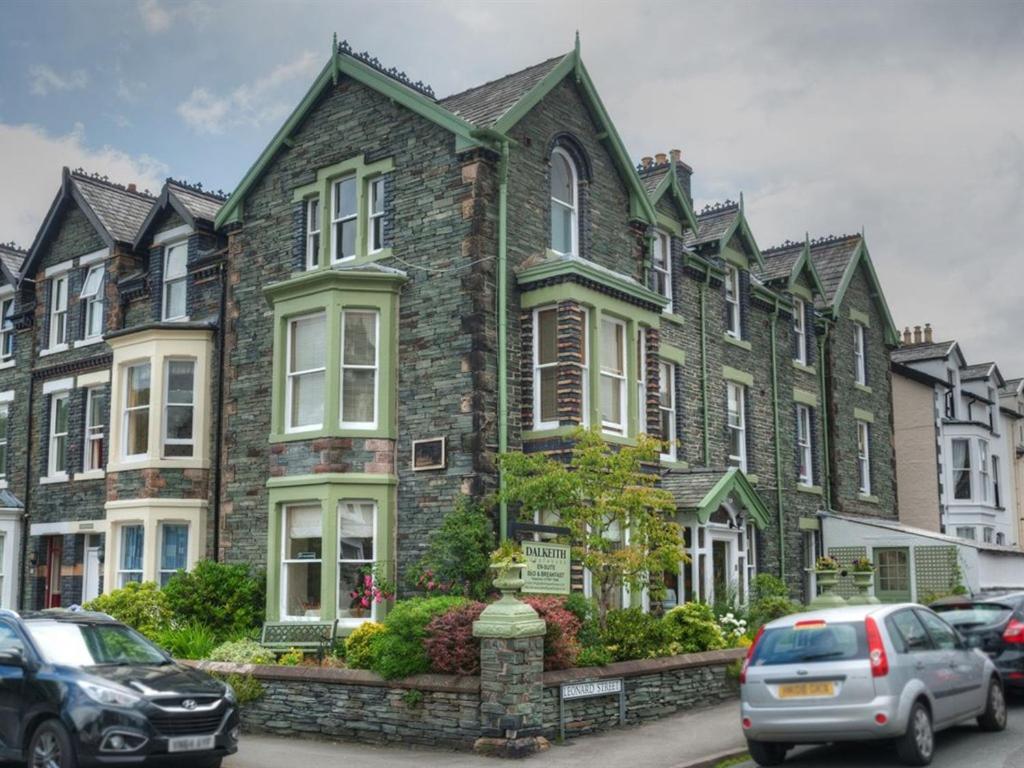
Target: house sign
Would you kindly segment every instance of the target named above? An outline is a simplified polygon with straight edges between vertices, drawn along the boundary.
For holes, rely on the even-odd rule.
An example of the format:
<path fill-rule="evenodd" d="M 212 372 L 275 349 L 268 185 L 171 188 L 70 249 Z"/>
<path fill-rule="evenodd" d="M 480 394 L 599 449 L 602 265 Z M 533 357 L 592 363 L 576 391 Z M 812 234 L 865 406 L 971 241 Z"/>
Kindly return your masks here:
<path fill-rule="evenodd" d="M 548 594 L 570 594 L 571 549 L 569 545 L 545 542 L 524 541 L 521 548 L 527 560 L 527 564 L 522 592 Z"/>

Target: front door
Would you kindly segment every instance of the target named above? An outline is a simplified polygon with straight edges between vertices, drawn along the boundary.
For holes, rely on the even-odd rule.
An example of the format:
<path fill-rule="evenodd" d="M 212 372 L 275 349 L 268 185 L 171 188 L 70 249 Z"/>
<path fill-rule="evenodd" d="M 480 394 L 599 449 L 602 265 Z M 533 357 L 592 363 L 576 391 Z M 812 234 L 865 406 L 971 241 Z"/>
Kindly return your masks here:
<path fill-rule="evenodd" d="M 101 567 L 100 560 L 100 549 L 97 536 L 88 536 L 84 562 L 84 569 L 82 602 L 84 603 L 99 597 L 100 571 Z"/>
<path fill-rule="evenodd" d="M 735 590 L 735 581 L 733 577 L 733 566 L 732 541 L 720 539 L 712 539 L 712 570 L 713 600 L 717 603 L 731 599 Z"/>
<path fill-rule="evenodd" d="M 912 598 L 909 548 L 874 548 L 873 553 L 876 567 L 875 576 L 875 594 L 881 602 L 889 603 L 910 602 Z"/>
<path fill-rule="evenodd" d="M 45 608 L 56 608 L 61 607 L 61 573 L 62 547 L 62 536 L 52 536 L 47 539 L 46 589 L 43 603 Z"/>

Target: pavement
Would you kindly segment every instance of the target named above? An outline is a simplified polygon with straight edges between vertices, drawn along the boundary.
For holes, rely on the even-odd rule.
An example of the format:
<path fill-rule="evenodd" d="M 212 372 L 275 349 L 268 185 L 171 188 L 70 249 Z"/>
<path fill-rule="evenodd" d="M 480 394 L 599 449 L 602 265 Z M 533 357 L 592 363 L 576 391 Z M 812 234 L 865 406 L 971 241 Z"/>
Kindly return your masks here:
<path fill-rule="evenodd" d="M 647 768 L 701 768 L 713 766 L 723 757 L 745 751 L 745 743 L 739 724 L 738 701 L 710 708 L 674 715 L 647 724 L 611 730 L 602 734 L 568 739 L 565 745 L 554 744 L 546 753 L 523 764 L 533 764 L 541 768 L 559 768 L 570 766 L 592 768 L 640 766 Z M 224 768 L 280 768 L 284 766 L 300 766 L 304 768 L 323 768 L 340 765 L 357 765 L 361 768 L 452 768 L 498 767 L 504 762 L 471 754 L 423 748 L 409 748 L 398 746 L 379 747 L 345 742 L 340 743 L 269 737 L 243 734 L 238 753 L 224 762 Z"/>

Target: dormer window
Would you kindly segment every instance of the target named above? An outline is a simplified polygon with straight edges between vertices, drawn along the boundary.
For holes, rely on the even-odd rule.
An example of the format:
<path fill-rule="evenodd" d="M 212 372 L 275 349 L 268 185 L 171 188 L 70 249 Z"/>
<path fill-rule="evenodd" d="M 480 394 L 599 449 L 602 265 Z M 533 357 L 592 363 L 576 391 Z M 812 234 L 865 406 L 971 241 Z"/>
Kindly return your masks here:
<path fill-rule="evenodd" d="M 183 320 L 187 318 L 187 241 L 166 245 L 164 253 L 163 291 L 163 321 Z"/>
<path fill-rule="evenodd" d="M 551 156 L 550 196 L 551 200 L 551 233 L 550 244 L 551 250 L 563 255 L 578 255 L 578 173 L 574 162 L 568 153 L 562 148 L 555 148 Z"/>
<path fill-rule="evenodd" d="M 794 361 L 802 365 L 807 365 L 807 342 L 805 304 L 803 300 L 799 299 L 794 299 L 794 326 L 795 348 Z"/>
<path fill-rule="evenodd" d="M 741 326 L 740 289 L 739 270 L 731 264 L 725 264 L 726 330 L 727 334 L 739 340 L 742 335 Z"/>
<path fill-rule="evenodd" d="M 103 278 L 104 269 L 103 265 L 97 265 L 90 268 L 87 274 L 79 297 L 85 304 L 85 325 L 83 331 L 83 339 L 89 339 L 98 338 L 103 333 L 103 298 L 101 289 Z"/>

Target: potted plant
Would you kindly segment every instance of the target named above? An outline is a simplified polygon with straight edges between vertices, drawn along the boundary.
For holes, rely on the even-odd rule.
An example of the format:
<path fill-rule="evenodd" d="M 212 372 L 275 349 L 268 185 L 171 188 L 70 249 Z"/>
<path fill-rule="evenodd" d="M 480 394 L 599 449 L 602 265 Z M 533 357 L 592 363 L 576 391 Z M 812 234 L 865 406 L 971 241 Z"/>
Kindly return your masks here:
<path fill-rule="evenodd" d="M 350 610 L 353 617 L 362 618 L 374 605 L 393 598 L 396 591 L 395 585 L 387 578 L 385 565 L 381 563 L 375 563 L 359 569 L 355 588 L 350 593 Z"/>
<path fill-rule="evenodd" d="M 833 592 L 837 585 L 840 572 L 839 562 L 828 556 L 820 556 L 815 562 L 816 583 L 820 588 L 820 594 L 811 601 L 811 606 L 817 608 L 838 607 L 846 604 L 845 600 Z"/>
<path fill-rule="evenodd" d="M 514 592 L 519 590 L 524 584 L 523 573 L 527 564 L 526 558 L 519 545 L 511 540 L 505 540 L 499 547 L 491 553 L 490 562 L 490 568 L 497 573 L 493 585 L 503 592 L 507 591 Z"/>
<path fill-rule="evenodd" d="M 877 604 L 879 600 L 868 593 L 873 583 L 875 566 L 867 557 L 854 559 L 851 566 L 854 585 L 858 590 L 859 594 L 847 601 L 856 604 Z"/>

